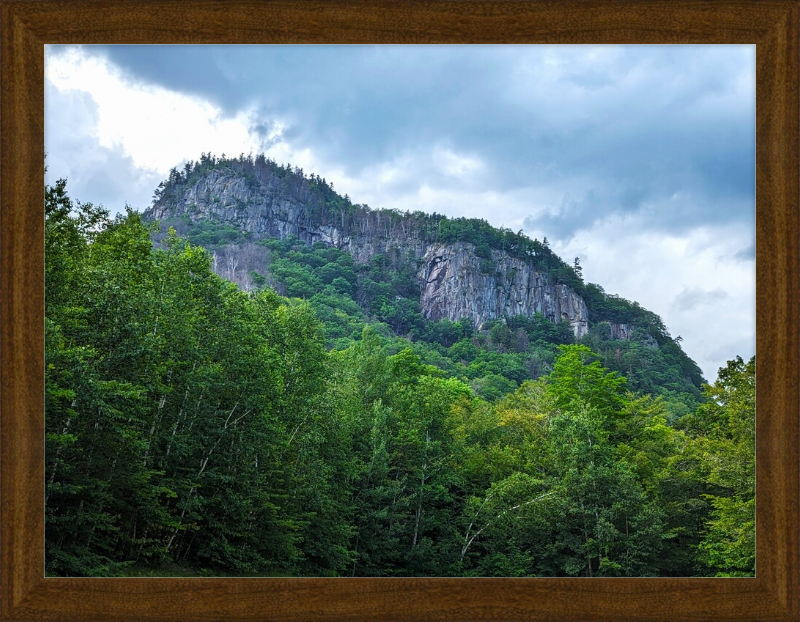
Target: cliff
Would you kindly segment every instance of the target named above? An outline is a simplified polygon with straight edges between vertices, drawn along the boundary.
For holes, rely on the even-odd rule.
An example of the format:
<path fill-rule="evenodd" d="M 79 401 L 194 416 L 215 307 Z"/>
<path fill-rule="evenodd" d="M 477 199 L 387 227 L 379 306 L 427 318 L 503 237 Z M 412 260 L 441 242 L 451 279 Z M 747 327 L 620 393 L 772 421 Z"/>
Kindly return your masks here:
<path fill-rule="evenodd" d="M 577 339 L 588 333 L 589 313 L 585 301 L 570 287 L 553 279 L 548 269 L 555 265 L 563 271 L 565 265 L 544 246 L 533 240 L 524 249 L 514 241 L 525 236 L 507 233 L 509 251 L 453 238 L 442 225 L 455 222 L 441 216 L 371 209 L 353 204 L 339 196 L 321 179 L 279 167 L 268 161 L 256 159 L 254 163 L 235 161 L 223 165 L 187 167 L 185 177 L 174 171 L 167 183 L 160 187 L 153 207 L 145 212 L 145 219 L 187 218 L 195 221 L 209 219 L 229 224 L 258 236 L 296 237 L 310 244 L 319 242 L 349 252 L 357 263 L 365 263 L 378 254 L 386 255 L 393 263 L 412 261 L 420 291 L 420 306 L 424 317 L 433 320 L 470 318 L 478 327 L 487 320 L 508 316 L 542 314 L 554 322 L 567 320 Z"/>
<path fill-rule="evenodd" d="M 563 319 L 569 322 L 576 337 L 581 338 L 588 330 L 588 310 L 582 298 L 565 285 L 551 284 L 547 275 L 533 270 L 529 263 L 510 257 L 502 251 L 492 251 L 491 272 L 487 274 L 475 252 L 474 245 L 465 243 L 445 244 L 435 243 L 426 247 L 423 257 L 423 266 L 418 274 L 421 280 L 421 304 L 425 317 L 434 320 L 445 318 L 453 320 L 469 316 L 478 326 L 487 319 L 519 315 L 530 316 L 537 312 L 556 322 Z"/>

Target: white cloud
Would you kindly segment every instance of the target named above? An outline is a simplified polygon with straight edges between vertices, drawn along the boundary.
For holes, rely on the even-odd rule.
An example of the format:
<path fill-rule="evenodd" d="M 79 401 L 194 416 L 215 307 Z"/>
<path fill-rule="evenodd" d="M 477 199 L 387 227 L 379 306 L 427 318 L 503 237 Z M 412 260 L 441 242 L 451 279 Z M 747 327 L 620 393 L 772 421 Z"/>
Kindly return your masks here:
<path fill-rule="evenodd" d="M 659 315 L 674 337 L 683 336 L 682 348 L 701 367 L 707 380 L 713 383 L 719 368 L 739 354 L 746 360 L 755 353 L 755 271 L 753 262 L 730 261 L 737 251 L 751 243 L 753 232 L 745 225 L 725 225 L 697 228 L 682 236 L 671 236 L 655 231 L 645 231 L 638 217 L 611 217 L 590 230 L 580 232 L 567 243 L 554 245 L 554 251 L 564 258 L 580 257 L 585 281 L 601 284 L 606 292 L 636 301 Z"/>
<path fill-rule="evenodd" d="M 678 311 L 690 311 L 697 308 L 714 304 L 716 302 L 724 300 L 728 298 L 729 294 L 720 288 L 708 290 L 697 288 L 690 289 L 686 288 L 674 299 L 672 304 Z"/>
<path fill-rule="evenodd" d="M 258 151 L 260 146 L 259 138 L 251 132 L 254 112 L 246 109 L 233 117 L 225 117 L 220 109 L 205 101 L 159 87 L 131 82 L 118 70 L 102 58 L 88 55 L 78 48 L 71 48 L 63 53 L 46 57 L 45 77 L 62 96 L 75 92 L 88 94 L 97 108 L 96 126 L 87 129 L 87 138 L 94 138 L 101 147 L 118 150 L 131 159 L 136 167 L 157 172 L 163 176 L 173 167 L 188 159 L 195 159 L 203 152 L 233 155 Z"/>
<path fill-rule="evenodd" d="M 50 81 L 45 81 L 45 142 L 47 157 L 46 182 L 51 184 L 60 178 L 67 178 L 69 195 L 78 200 L 102 205 L 114 213 L 121 211 L 126 203 L 137 209 L 143 209 L 149 205 L 153 191 L 163 177 L 158 171 L 137 167 L 130 158 L 119 151 L 99 144 L 95 135 L 98 112 L 96 103 L 87 92 L 74 90 L 59 92 Z"/>
<path fill-rule="evenodd" d="M 456 153 L 451 148 L 435 147 L 433 154 L 433 159 L 436 164 L 445 174 L 456 178 L 463 179 L 472 176 L 484 168 L 484 164 L 478 157 Z"/>

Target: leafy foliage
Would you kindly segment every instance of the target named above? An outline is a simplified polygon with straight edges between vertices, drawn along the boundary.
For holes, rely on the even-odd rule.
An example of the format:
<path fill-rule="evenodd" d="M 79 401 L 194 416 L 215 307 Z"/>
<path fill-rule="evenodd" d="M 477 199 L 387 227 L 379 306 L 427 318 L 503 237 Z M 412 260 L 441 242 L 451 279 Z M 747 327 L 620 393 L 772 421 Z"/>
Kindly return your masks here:
<path fill-rule="evenodd" d="M 654 384 L 656 397 L 642 392 L 646 376 L 625 379 L 631 355 L 668 374 L 682 364 L 662 332 L 660 341 L 644 328 L 627 352 L 597 324 L 586 343 L 575 343 L 569 330 L 542 317 L 507 318 L 476 327 L 467 321 L 426 322 L 415 305 L 414 281 L 386 256 L 361 266 L 337 249 L 290 240 L 248 240 L 221 226 L 184 224 L 183 239 L 174 228 L 158 234 L 133 211 L 111 220 L 104 210 L 71 201 L 62 182 L 46 190 L 46 462 L 45 467 L 46 573 L 61 576 L 115 576 L 165 574 L 266 576 L 619 576 L 747 575 L 754 572 L 754 361 L 733 360 L 700 398 L 679 382 Z M 242 241 L 268 253 L 268 270 L 257 285 L 245 291 L 214 273 L 214 253 Z M 461 223 L 467 232 L 448 229 L 431 235 L 483 235 L 482 225 Z M 204 159 L 181 174 L 188 178 L 213 162 Z M 516 239 L 482 240 L 489 250 Z M 301 174 L 283 169 L 287 184 Z"/>

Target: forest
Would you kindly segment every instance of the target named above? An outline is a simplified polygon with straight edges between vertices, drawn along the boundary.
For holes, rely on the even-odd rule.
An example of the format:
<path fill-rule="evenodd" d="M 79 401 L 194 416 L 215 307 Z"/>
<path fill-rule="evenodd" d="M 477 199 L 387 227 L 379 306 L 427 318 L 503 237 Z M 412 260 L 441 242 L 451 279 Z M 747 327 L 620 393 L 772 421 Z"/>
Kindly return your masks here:
<path fill-rule="evenodd" d="M 105 209 L 72 200 L 63 179 L 45 189 L 45 471 L 46 575 L 51 576 L 425 576 L 507 577 L 754 576 L 755 568 L 755 360 L 731 359 L 712 385 L 702 384 L 668 333 L 625 343 L 609 338 L 608 322 L 598 321 L 581 341 L 543 317 L 515 317 L 477 327 L 466 322 L 426 321 L 415 310 L 408 277 L 379 259 L 361 267 L 336 248 L 310 247 L 293 239 L 257 241 L 269 260 L 268 273 L 253 272 L 247 289 L 219 276 L 218 253 L 242 234 L 218 224 L 161 227 L 131 210 L 112 219 Z M 644 316 L 645 312 L 590 285 L 597 304 Z"/>

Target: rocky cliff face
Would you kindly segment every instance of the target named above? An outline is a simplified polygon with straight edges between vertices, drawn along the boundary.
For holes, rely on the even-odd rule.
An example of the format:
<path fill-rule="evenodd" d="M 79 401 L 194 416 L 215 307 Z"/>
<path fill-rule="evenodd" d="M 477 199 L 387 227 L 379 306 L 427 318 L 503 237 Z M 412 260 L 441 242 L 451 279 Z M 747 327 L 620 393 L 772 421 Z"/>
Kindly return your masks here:
<path fill-rule="evenodd" d="M 550 284 L 546 276 L 531 269 L 530 265 L 499 251 L 493 251 L 491 263 L 481 261 L 475 254 L 473 244 L 456 243 L 451 245 L 433 244 L 426 248 L 419 276 L 422 284 L 421 303 L 425 317 L 434 320 L 445 318 L 455 320 L 468 316 L 478 325 L 490 318 L 520 315 L 530 316 L 539 312 L 554 321 L 567 320 L 578 338 L 588 333 L 588 311 L 584 300 L 566 286 Z M 488 274 L 485 267 L 492 266 Z"/>
<path fill-rule="evenodd" d="M 632 339 L 633 327 L 627 324 L 614 323 L 610 322 L 610 333 L 611 339 L 620 340 L 626 340 L 628 341 Z"/>
<path fill-rule="evenodd" d="M 491 260 L 478 258 L 474 244 L 462 242 L 447 244 L 426 242 L 407 217 L 397 213 L 362 212 L 358 218 L 347 220 L 343 213 L 341 222 L 323 222 L 315 216 L 317 198 L 308 183 L 288 185 L 285 179 L 263 173 L 253 180 L 228 168 L 213 169 L 182 189 L 180 193 L 162 197 L 145 214 L 146 218 L 161 219 L 187 215 L 191 220 L 212 219 L 235 225 L 242 230 L 284 238 L 294 236 L 310 244 L 321 242 L 349 252 L 356 262 L 364 263 L 377 254 L 385 254 L 397 260 L 415 262 L 420 289 L 420 304 L 424 316 L 430 320 L 471 318 L 477 326 L 489 319 L 539 312 L 554 322 L 568 320 L 576 337 L 581 337 L 588 332 L 588 309 L 582 298 L 565 285 L 551 284 L 547 275 L 536 271 L 531 262 L 515 258 L 502 251 L 491 250 Z"/>
<path fill-rule="evenodd" d="M 640 332 L 639 338 L 635 336 L 635 327 L 629 324 L 608 322 L 610 328 L 609 339 L 629 341 L 636 340 L 641 342 L 644 346 L 657 349 L 659 347 L 657 342 L 651 335 L 647 334 L 642 335 Z"/>

